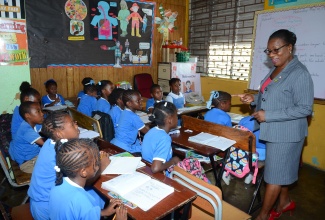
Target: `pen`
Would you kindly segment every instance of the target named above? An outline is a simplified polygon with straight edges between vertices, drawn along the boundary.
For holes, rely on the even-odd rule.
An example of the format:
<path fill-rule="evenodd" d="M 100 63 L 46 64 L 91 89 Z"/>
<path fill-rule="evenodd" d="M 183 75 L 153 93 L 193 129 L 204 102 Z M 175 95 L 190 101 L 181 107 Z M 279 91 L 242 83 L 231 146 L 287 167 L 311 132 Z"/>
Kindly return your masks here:
<path fill-rule="evenodd" d="M 116 218 L 116 213 L 113 218 L 113 220 L 117 219 Z"/>

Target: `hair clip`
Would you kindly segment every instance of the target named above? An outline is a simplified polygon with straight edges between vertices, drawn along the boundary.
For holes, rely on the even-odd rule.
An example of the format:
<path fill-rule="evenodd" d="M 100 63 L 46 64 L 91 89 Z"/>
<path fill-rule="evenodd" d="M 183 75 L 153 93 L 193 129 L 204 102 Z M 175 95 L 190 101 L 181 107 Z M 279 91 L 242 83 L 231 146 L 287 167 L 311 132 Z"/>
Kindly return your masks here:
<path fill-rule="evenodd" d="M 101 86 L 101 81 L 99 81 L 98 84 L 99 85 Z"/>
<path fill-rule="evenodd" d="M 95 84 L 94 80 L 90 80 L 89 82 L 84 85 L 94 85 Z"/>
<path fill-rule="evenodd" d="M 164 104 L 164 107 L 167 107 L 167 100 Z"/>
<path fill-rule="evenodd" d="M 62 139 L 59 141 L 63 144 L 69 141 L 67 140 L 69 139 Z"/>
<path fill-rule="evenodd" d="M 206 108 L 211 109 L 212 100 L 218 98 L 219 98 L 219 92 L 217 91 L 211 91 L 210 94 L 211 94 L 209 100 L 208 102 L 207 100 L 207 103 Z"/>
<path fill-rule="evenodd" d="M 54 166 L 54 170 L 57 172 L 60 172 L 60 168 L 58 166 Z"/>

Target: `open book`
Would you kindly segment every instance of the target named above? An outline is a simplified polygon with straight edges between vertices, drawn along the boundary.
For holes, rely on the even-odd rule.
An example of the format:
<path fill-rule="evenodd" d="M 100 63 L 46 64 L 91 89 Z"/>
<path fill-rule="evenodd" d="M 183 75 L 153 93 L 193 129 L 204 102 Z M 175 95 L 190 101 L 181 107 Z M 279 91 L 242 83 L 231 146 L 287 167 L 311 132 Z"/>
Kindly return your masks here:
<path fill-rule="evenodd" d="M 101 187 L 106 190 L 114 192 L 118 194 L 127 200 L 135 204 L 140 208 L 145 211 L 149 210 L 151 208 L 160 201 L 169 195 L 174 192 L 174 188 L 159 181 L 154 179 L 147 175 L 139 172 L 135 172 L 134 174 L 124 174 L 117 177 L 108 181 L 102 183 Z"/>
<path fill-rule="evenodd" d="M 78 127 L 79 131 L 80 131 L 79 136 L 79 138 L 88 138 L 92 139 L 100 136 L 99 133 L 94 131 L 85 129 L 80 127 Z"/>
<path fill-rule="evenodd" d="M 188 139 L 189 141 L 201 144 L 207 145 L 212 147 L 217 148 L 223 151 L 224 151 L 237 142 L 233 140 L 227 138 L 221 137 L 207 133 L 202 132 L 194 136 L 189 137 Z"/>
<path fill-rule="evenodd" d="M 107 174 L 131 174 L 135 172 L 137 168 L 140 161 L 141 161 L 141 157 L 110 157 L 111 162 L 110 163 L 105 169 L 102 173 L 102 175 Z"/>

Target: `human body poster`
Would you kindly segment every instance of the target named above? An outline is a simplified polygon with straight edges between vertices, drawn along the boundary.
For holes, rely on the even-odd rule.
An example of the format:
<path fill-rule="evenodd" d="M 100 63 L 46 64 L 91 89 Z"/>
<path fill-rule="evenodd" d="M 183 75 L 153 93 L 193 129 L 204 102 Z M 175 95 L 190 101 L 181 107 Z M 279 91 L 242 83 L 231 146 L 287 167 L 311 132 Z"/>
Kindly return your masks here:
<path fill-rule="evenodd" d="M 25 20 L 17 19 L 12 19 L 0 18 L 0 65 L 28 65 L 27 41 L 26 24 Z"/>

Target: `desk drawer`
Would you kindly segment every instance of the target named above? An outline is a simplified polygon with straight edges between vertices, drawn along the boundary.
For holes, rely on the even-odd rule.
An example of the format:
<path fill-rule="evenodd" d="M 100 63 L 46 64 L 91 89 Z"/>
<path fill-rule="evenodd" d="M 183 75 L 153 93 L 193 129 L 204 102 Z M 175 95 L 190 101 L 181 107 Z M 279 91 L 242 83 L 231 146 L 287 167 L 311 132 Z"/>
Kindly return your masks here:
<path fill-rule="evenodd" d="M 158 64 L 158 78 L 168 80 L 171 78 L 171 65 L 169 64 Z"/>

